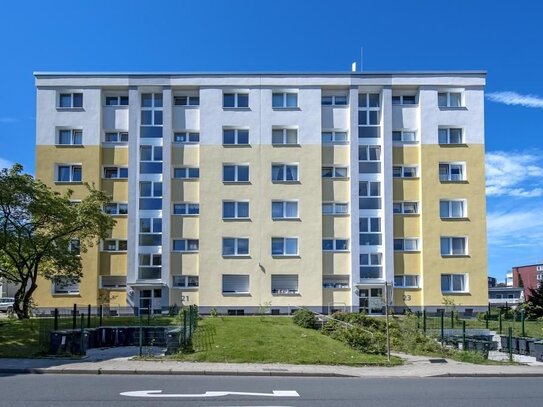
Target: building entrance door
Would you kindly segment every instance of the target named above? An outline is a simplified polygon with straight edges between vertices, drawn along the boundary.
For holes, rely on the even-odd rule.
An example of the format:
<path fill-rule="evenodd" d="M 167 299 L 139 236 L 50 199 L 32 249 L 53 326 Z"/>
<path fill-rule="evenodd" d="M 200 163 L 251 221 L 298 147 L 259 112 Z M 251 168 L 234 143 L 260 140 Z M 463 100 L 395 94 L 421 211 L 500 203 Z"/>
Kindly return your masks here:
<path fill-rule="evenodd" d="M 383 288 L 360 288 L 359 291 L 359 310 L 365 312 L 370 315 L 381 314 L 383 313 L 384 302 L 383 295 Z"/>
<path fill-rule="evenodd" d="M 139 298 L 139 311 L 140 315 L 147 315 L 149 312 L 153 314 L 161 314 L 162 310 L 162 289 L 144 289 L 140 291 Z"/>

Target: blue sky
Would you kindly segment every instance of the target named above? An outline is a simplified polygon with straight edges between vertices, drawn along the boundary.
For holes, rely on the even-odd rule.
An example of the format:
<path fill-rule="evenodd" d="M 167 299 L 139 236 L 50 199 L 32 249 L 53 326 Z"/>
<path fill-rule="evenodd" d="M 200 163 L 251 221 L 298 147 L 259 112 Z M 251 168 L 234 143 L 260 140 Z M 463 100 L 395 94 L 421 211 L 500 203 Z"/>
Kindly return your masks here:
<path fill-rule="evenodd" d="M 35 97 L 32 71 L 252 71 L 329 71 L 350 70 L 351 62 L 360 58 L 360 47 L 364 47 L 364 70 L 487 70 L 486 136 L 488 193 L 489 274 L 502 279 L 511 266 L 543 261 L 543 91 L 541 69 L 543 57 L 543 43 L 540 30 L 543 2 L 520 0 L 514 2 L 491 0 L 418 0 L 376 1 L 356 0 L 312 1 L 288 0 L 260 1 L 253 0 L 197 1 L 125 0 L 31 1 L 4 2 L 0 16 L 0 40 L 3 57 L 0 70 L 0 167 L 19 161 L 31 173 L 34 169 Z"/>

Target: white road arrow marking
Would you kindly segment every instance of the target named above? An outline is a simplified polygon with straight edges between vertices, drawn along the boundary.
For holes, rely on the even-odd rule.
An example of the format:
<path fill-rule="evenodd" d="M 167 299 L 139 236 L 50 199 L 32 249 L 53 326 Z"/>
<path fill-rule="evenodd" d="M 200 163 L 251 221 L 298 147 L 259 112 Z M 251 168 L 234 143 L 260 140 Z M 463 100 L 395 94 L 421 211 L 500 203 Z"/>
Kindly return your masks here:
<path fill-rule="evenodd" d="M 275 390 L 270 393 L 237 392 L 223 391 L 208 391 L 202 394 L 162 394 L 162 390 L 146 390 L 144 391 L 133 391 L 120 393 L 121 396 L 138 397 L 172 398 L 182 397 L 187 398 L 221 397 L 231 395 L 266 397 L 301 397 L 296 391 L 279 391 Z"/>

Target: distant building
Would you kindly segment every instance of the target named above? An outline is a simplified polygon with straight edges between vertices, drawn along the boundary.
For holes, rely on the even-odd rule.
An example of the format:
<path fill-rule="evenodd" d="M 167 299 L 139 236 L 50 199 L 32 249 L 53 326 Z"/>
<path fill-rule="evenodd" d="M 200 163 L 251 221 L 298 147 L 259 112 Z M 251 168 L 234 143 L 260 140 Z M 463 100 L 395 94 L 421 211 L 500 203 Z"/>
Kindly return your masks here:
<path fill-rule="evenodd" d="M 530 289 L 534 289 L 543 283 L 543 264 L 534 264 L 530 265 L 514 267 L 512 269 L 512 287 L 519 287 L 524 289 L 524 294 L 525 298 L 528 298 L 530 294 Z"/>
<path fill-rule="evenodd" d="M 525 296 L 522 288 L 512 287 L 489 287 L 489 304 L 496 306 L 504 306 L 508 305 L 513 307 L 524 301 Z"/>
<path fill-rule="evenodd" d="M 506 275 L 506 286 L 509 287 L 513 287 L 513 274 L 512 272 L 508 272 Z"/>
<path fill-rule="evenodd" d="M 488 286 L 489 288 L 494 287 L 496 287 L 497 283 L 497 279 L 493 277 L 490 277 L 489 275 L 488 280 Z"/>

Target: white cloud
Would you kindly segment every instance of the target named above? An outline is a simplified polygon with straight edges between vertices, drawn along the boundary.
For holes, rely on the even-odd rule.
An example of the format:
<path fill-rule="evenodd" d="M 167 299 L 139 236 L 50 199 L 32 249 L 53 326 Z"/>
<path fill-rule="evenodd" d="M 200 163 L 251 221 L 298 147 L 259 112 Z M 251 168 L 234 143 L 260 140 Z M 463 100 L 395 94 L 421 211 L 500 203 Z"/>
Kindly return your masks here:
<path fill-rule="evenodd" d="M 5 168 L 11 168 L 13 166 L 13 162 L 10 161 L 5 159 L 0 158 L 0 169 Z"/>
<path fill-rule="evenodd" d="M 543 98 L 536 95 L 522 95 L 515 92 L 509 91 L 503 92 L 497 92 L 487 93 L 486 96 L 490 101 L 501 103 L 508 105 L 516 105 L 533 108 L 543 108 Z"/>
<path fill-rule="evenodd" d="M 486 190 L 487 196 L 508 196 L 520 198 L 527 198 L 543 196 L 543 184 L 541 180 L 543 176 L 543 167 L 540 163 L 542 155 L 528 152 L 513 152 L 495 151 L 486 154 Z"/>
<path fill-rule="evenodd" d="M 539 205 L 535 208 L 518 207 L 513 210 L 505 211 L 498 210 L 487 214 L 487 230 L 489 245 L 494 245 L 502 247 L 514 247 L 543 246 L 543 207 Z"/>
<path fill-rule="evenodd" d="M 12 117 L 0 117 L 0 123 L 6 124 L 10 123 L 14 123 L 18 120 Z"/>

